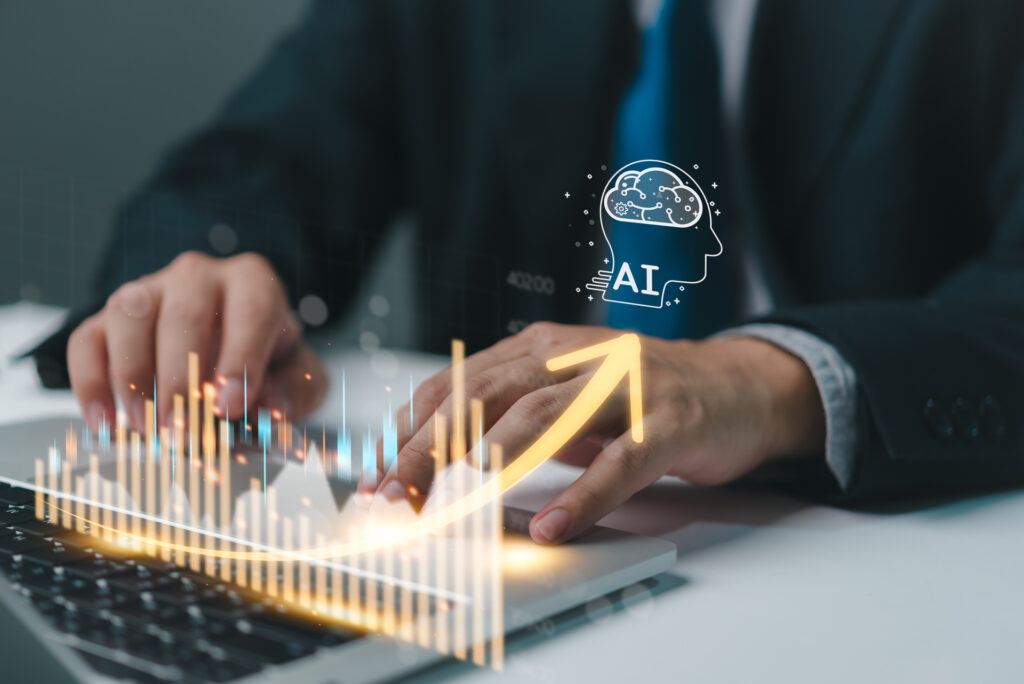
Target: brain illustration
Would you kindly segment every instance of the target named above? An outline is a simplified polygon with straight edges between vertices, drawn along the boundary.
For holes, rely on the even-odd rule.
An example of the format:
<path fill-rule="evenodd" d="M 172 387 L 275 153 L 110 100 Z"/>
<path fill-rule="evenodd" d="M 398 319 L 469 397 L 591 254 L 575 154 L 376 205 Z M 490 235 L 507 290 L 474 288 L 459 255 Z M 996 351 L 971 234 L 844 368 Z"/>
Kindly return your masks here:
<path fill-rule="evenodd" d="M 622 172 L 605 195 L 603 203 L 604 211 L 611 217 L 622 221 L 682 228 L 694 226 L 702 216 L 704 209 L 699 193 L 685 183 L 672 171 L 662 167 L 651 167 L 640 171 L 632 170 Z"/>

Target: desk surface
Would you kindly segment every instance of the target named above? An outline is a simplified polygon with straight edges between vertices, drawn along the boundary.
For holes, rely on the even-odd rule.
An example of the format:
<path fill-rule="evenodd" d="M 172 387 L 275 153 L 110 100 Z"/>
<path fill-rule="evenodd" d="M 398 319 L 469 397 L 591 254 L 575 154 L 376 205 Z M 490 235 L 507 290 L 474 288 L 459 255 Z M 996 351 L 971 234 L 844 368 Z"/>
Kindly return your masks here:
<path fill-rule="evenodd" d="M 1024 493 L 1001 493 L 904 513 L 867 514 L 816 506 L 769 493 L 695 489 L 667 478 L 636 496 L 601 524 L 672 540 L 680 551 L 674 574 L 685 580 L 679 587 L 609 614 L 597 611 L 586 623 L 511 652 L 504 675 L 455 665 L 422 678 L 432 680 L 531 682 L 662 680 L 694 682 L 987 682 L 1019 682 L 1024 666 Z M 61 311 L 27 304 L 0 307 L 0 423 L 76 411 L 71 393 L 42 390 L 30 362 L 12 359 L 56 324 Z M 373 360 L 360 350 L 335 353 L 326 360 L 335 378 L 345 368 L 352 424 L 377 423 L 389 400 L 397 406 L 407 397 L 410 374 L 416 383 L 445 364 L 442 358 L 400 353 Z M 509 494 L 509 504 L 536 510 L 579 472 L 550 462 Z M 317 419 L 337 423 L 341 401 L 334 388 Z"/>

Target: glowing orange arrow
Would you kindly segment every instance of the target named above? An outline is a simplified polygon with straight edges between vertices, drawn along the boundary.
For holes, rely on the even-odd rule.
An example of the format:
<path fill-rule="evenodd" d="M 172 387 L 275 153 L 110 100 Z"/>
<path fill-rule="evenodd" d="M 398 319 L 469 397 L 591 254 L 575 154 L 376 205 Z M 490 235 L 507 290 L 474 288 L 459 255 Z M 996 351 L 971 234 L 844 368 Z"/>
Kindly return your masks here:
<path fill-rule="evenodd" d="M 591 360 L 604 357 L 601 364 L 579 394 L 551 426 L 516 459 L 499 474 L 499 488 L 478 487 L 464 497 L 435 512 L 425 515 L 414 522 L 386 531 L 386 540 L 365 540 L 334 545 L 326 556 L 346 555 L 385 545 L 410 541 L 421 535 L 435 532 L 494 501 L 497 496 L 514 486 L 570 442 L 609 397 L 622 380 L 629 379 L 631 434 L 636 443 L 644 440 L 640 340 L 636 334 L 628 333 L 613 339 L 553 358 L 546 363 L 549 371 L 557 371 Z"/>
<path fill-rule="evenodd" d="M 500 474 L 501 490 L 506 491 L 560 450 L 571 440 L 609 397 L 621 381 L 628 376 L 631 428 L 632 439 L 639 444 L 644 440 L 643 423 L 640 341 L 636 334 L 629 333 L 608 341 L 559 356 L 546 362 L 549 371 L 557 371 L 597 358 L 604 357 L 602 363 L 580 393 L 561 416 L 530 446 Z"/>

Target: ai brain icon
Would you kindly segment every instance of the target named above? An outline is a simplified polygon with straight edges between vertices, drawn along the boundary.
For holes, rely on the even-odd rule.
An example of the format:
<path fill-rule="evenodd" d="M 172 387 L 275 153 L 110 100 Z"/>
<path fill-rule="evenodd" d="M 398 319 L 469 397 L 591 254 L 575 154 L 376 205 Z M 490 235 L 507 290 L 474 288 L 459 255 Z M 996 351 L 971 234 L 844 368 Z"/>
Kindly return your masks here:
<path fill-rule="evenodd" d="M 627 165 L 611 176 L 603 191 L 600 215 L 602 232 L 609 247 L 608 268 L 600 270 L 587 285 L 587 289 L 602 291 L 604 301 L 662 309 L 669 286 L 683 290 L 685 286 L 702 282 L 706 276 L 707 258 L 721 255 L 723 247 L 712 227 L 712 219 L 716 211 L 696 181 L 679 167 L 658 160 L 642 160 Z"/>

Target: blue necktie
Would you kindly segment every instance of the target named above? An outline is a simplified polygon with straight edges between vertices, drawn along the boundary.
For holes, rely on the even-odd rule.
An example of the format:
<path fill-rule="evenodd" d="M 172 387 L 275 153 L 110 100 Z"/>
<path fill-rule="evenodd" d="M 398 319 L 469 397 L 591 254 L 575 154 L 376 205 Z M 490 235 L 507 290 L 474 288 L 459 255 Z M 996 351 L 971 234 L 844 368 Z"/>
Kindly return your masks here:
<path fill-rule="evenodd" d="M 643 31 L 641 57 L 636 79 L 622 101 L 616 131 L 615 150 L 616 168 L 640 159 L 659 159 L 690 169 L 695 162 L 701 167 L 693 173 L 702 185 L 722 181 L 724 149 L 720 100 L 719 60 L 712 33 L 706 0 L 664 0 L 657 21 Z M 670 307 L 655 309 L 618 303 L 608 303 L 608 322 L 610 326 L 670 339 L 703 337 L 731 320 L 733 309 L 733 281 L 725 272 L 713 278 L 716 267 L 724 271 L 724 255 L 709 260 L 707 279 L 674 296 Z M 613 239 L 616 244 L 643 238 L 643 232 L 624 230 Z M 664 254 L 661 266 L 668 272 L 672 271 L 673 258 L 681 260 L 681 255 Z M 724 209 L 723 192 L 715 191 L 716 208 Z"/>

